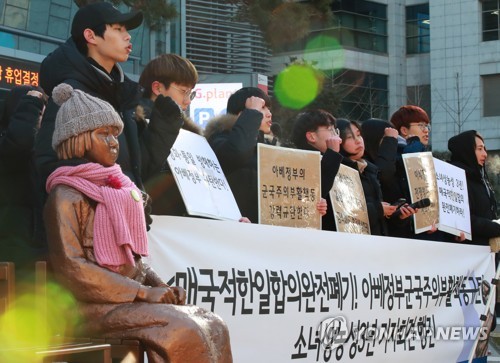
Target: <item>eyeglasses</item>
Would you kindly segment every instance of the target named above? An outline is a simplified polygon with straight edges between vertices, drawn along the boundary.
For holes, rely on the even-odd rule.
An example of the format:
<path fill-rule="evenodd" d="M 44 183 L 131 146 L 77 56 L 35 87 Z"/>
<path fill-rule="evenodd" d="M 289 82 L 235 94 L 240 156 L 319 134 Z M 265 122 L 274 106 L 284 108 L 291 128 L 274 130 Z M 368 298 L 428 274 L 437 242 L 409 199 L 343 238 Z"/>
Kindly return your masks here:
<path fill-rule="evenodd" d="M 333 135 L 338 136 L 340 133 L 338 128 L 328 127 L 330 128 L 319 128 L 314 132 L 327 131 L 329 132 Z"/>
<path fill-rule="evenodd" d="M 418 126 L 421 130 L 422 131 L 428 130 L 430 133 L 431 129 L 431 125 L 430 124 L 422 123 L 410 123 L 410 126 L 414 125 Z"/>
<path fill-rule="evenodd" d="M 192 101 L 196 96 L 196 91 L 187 90 L 183 90 L 176 87 L 172 85 L 170 85 L 170 86 L 178 91 L 183 94 L 184 98 L 184 100 L 186 100 L 188 99 Z"/>

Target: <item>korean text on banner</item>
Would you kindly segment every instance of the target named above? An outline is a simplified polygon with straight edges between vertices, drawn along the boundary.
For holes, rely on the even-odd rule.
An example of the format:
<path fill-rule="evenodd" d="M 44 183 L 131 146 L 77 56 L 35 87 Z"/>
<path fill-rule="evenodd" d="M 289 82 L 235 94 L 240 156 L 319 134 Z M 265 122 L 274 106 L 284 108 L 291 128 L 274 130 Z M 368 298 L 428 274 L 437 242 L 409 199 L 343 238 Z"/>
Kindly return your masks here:
<path fill-rule="evenodd" d="M 438 194 L 439 208 L 439 229 L 452 234 L 459 236 L 460 232 L 464 232 L 466 239 L 472 240 L 470 214 L 466 175 L 464 170 L 453 165 L 445 162 L 438 159 L 434 158 L 434 162 Z"/>
<path fill-rule="evenodd" d="M 403 154 L 403 160 L 410 189 L 411 201 L 415 202 L 429 197 L 431 203 L 429 207 L 421 209 L 414 215 L 415 233 L 421 233 L 432 229 L 433 224 L 439 223 L 439 210 L 437 186 L 435 176 L 435 172 L 432 154 L 431 152 L 416 153 Z"/>
<path fill-rule="evenodd" d="M 334 213 L 337 231 L 342 232 L 365 234 L 370 234 L 370 229 L 368 213 L 366 202 L 362 185 L 358 171 L 354 169 L 341 164 L 333 185 L 329 193 Z"/>
<path fill-rule="evenodd" d="M 218 313 L 229 326 L 234 361 L 240 363 L 268 362 L 279 363 L 342 362 L 365 363 L 407 362 L 465 362 L 473 350 L 476 339 L 484 339 L 480 318 L 485 313 L 488 297 L 484 295 L 494 275 L 495 260 L 488 246 L 478 246 L 314 230 L 180 217 L 157 216 L 150 232 L 150 264 L 168 284 L 185 287 L 188 302 Z"/>
<path fill-rule="evenodd" d="M 237 220 L 241 219 L 241 214 L 228 183 L 217 158 L 205 138 L 194 133 L 181 129 L 167 160 L 180 192 L 188 213 L 195 216 L 201 216 L 218 219 Z"/>
<path fill-rule="evenodd" d="M 316 211 L 316 206 L 321 197 L 320 174 L 320 165 L 321 157 L 319 152 L 313 151 L 307 151 L 268 145 L 258 143 L 258 189 L 259 211 L 259 223 L 264 224 L 321 229 L 321 215 Z"/>

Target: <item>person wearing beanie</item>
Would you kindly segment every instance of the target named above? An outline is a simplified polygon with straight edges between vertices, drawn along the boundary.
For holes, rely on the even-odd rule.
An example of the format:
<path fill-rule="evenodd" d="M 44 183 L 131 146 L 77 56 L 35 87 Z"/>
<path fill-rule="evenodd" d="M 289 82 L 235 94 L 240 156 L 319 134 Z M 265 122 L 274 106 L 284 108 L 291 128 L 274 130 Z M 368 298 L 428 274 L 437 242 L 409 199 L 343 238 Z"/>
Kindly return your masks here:
<path fill-rule="evenodd" d="M 228 331 L 223 321 L 217 315 L 195 306 L 185 306 L 186 293 L 182 288 L 168 286 L 141 258 L 148 255 L 148 244 L 143 210 L 145 204 L 139 189 L 116 163 L 119 150 L 118 138 L 124 127 L 121 118 L 109 103 L 63 83 L 53 89 L 52 98 L 60 107 L 56 117 L 56 130 L 52 144 L 59 158 L 64 160 L 79 159 L 81 163 L 60 166 L 48 177 L 46 187 L 49 194 L 44 211 L 51 264 L 56 279 L 75 296 L 83 318 L 76 328 L 79 333 L 106 338 L 138 339 L 145 347 L 149 362 L 195 363 L 232 362 Z"/>
<path fill-rule="evenodd" d="M 20 283 L 31 276 L 34 271 L 35 261 L 45 257 L 45 249 L 36 236 L 36 218 L 40 213 L 40 207 L 37 193 L 36 174 L 33 164 L 33 148 L 36 135 L 45 106 L 46 96 L 41 88 L 29 85 L 13 87 L 7 95 L 3 112 L 0 119 L 0 256 L 5 261 L 11 261 L 15 263 L 16 271 L 16 282 Z"/>
<path fill-rule="evenodd" d="M 268 95 L 261 89 L 254 87 L 243 87 L 229 97 L 227 104 L 227 114 L 215 117 L 207 123 L 204 134 L 218 159 L 226 177 L 242 215 L 248 217 L 252 223 L 258 223 L 257 160 L 257 143 L 269 143 L 264 139 L 264 134 L 269 134 L 272 123 L 271 101 Z"/>
<path fill-rule="evenodd" d="M 295 120 L 292 132 L 292 140 L 298 149 L 307 150 L 318 151 L 322 153 L 321 164 L 321 185 L 322 197 L 327 201 L 327 209 L 326 213 L 322 218 L 322 230 L 336 231 L 336 226 L 331 199 L 329 193 L 332 188 L 343 158 L 340 152 L 340 145 L 342 141 L 336 130 L 336 120 L 334 116 L 325 110 L 316 109 L 314 110 L 307 110 L 298 114 Z"/>

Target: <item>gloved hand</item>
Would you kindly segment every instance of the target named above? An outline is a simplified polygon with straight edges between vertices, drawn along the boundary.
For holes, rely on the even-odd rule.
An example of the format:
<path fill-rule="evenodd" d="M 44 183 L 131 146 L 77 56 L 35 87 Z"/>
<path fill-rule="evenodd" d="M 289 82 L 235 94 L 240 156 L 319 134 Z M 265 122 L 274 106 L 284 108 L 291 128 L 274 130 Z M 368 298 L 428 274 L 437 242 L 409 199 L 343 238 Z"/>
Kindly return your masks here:
<path fill-rule="evenodd" d="M 183 112 L 181 108 L 172 98 L 163 96 L 160 93 L 157 97 L 154 103 L 154 107 L 153 112 L 156 110 L 160 113 L 163 118 L 167 118 L 169 122 L 179 122 L 180 124 L 179 129 L 183 125 L 184 121 L 182 114 Z"/>

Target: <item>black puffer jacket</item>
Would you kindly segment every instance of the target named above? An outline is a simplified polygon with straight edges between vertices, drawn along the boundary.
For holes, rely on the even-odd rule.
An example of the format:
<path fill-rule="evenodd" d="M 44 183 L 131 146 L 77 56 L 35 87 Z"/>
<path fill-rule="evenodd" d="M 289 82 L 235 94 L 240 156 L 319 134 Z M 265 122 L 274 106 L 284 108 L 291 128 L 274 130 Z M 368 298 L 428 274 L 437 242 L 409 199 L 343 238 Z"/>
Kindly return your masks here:
<path fill-rule="evenodd" d="M 149 99 L 142 99 L 136 109 L 136 117 L 140 125 L 145 125 L 145 132 L 150 132 L 152 137 L 158 133 L 151 128 L 158 124 L 160 119 L 162 125 L 169 125 L 170 129 L 169 134 L 173 136 L 175 132 L 175 138 L 170 140 L 168 149 L 162 160 L 158 160 L 152 163 L 148 163 L 149 166 L 160 163 L 160 167 L 156 166 L 152 169 L 143 170 L 143 178 L 146 191 L 152 199 L 152 214 L 157 215 L 167 215 L 184 216 L 188 215 L 180 192 L 177 186 L 176 182 L 167 162 L 167 158 L 181 127 L 186 130 L 201 135 L 203 131 L 195 123 L 184 115 L 177 104 L 169 97 L 158 96 L 154 103 Z"/>
<path fill-rule="evenodd" d="M 121 167 L 124 173 L 139 187 L 144 190 L 143 179 L 143 174 L 150 175 L 161 168 L 178 133 L 180 126 L 165 123 L 163 117 L 152 117 L 147 128 L 138 125 L 135 115 L 136 107 L 142 97 L 142 87 L 125 76 L 120 66 L 116 64 L 110 75 L 92 59 L 84 57 L 78 50 L 71 38 L 45 58 L 41 65 L 40 78 L 40 84 L 47 94 L 51 95 L 53 88 L 63 82 L 67 83 L 92 95 L 100 98 L 110 103 L 121 116 L 124 124 L 123 133 L 119 136 L 120 150 L 117 162 Z M 35 147 L 35 162 L 41 178 L 40 184 L 44 186 L 47 178 L 58 166 L 67 165 L 76 165 L 87 161 L 75 159 L 59 161 L 55 152 L 52 148 L 51 144 L 58 107 L 50 98 L 38 135 Z M 159 112 L 172 110 L 164 102 L 165 98 L 161 96 L 158 100 L 158 108 Z M 146 208 L 146 220 L 148 225 L 152 222 L 148 215 L 150 208 Z"/>
<path fill-rule="evenodd" d="M 383 201 L 390 203 L 394 203 L 400 198 L 405 198 L 408 202 L 411 202 L 406 174 L 402 158 L 403 149 L 407 145 L 398 145 L 398 138 L 390 137 L 385 136 L 385 129 L 393 126 L 386 121 L 377 119 L 370 119 L 363 122 L 362 126 L 362 132 L 365 143 L 365 156 L 366 160 L 376 165 L 379 170 L 378 176 L 382 193 Z M 387 219 L 388 232 L 389 236 L 410 238 L 414 235 L 411 223 L 413 218 L 400 219 L 399 217 Z"/>
<path fill-rule="evenodd" d="M 248 217 L 252 223 L 258 223 L 258 202 L 257 179 L 257 142 L 265 142 L 263 135 L 259 130 L 263 116 L 261 112 L 250 109 L 245 109 L 239 116 L 233 115 L 225 115 L 212 119 L 207 125 L 205 131 L 205 136 L 217 157 L 227 179 L 241 213 L 243 217 Z"/>
<path fill-rule="evenodd" d="M 359 173 L 367 206 L 371 234 L 384 236 L 388 234 L 386 222 L 384 216 L 384 212 L 382 204 L 382 194 L 378 177 L 379 170 L 376 166 L 370 162 L 365 160 L 367 164 L 363 171 Z M 359 172 L 358 163 L 345 156 L 341 163 L 352 168 Z"/>
<path fill-rule="evenodd" d="M 139 85 L 126 77 L 117 64 L 109 76 L 96 62 L 89 58 L 85 58 L 78 50 L 71 37 L 68 41 L 46 57 L 42 63 L 40 73 L 40 84 L 46 93 L 50 96 L 54 87 L 63 82 L 70 84 L 73 88 L 80 89 L 92 95 L 100 98 L 110 103 L 121 116 L 124 123 L 124 132 L 119 136 L 120 150 L 118 161 L 125 174 L 131 178 L 138 186 L 142 188 L 141 169 L 141 155 L 138 129 L 133 115 L 137 103 L 141 96 L 141 89 Z M 57 156 L 51 145 L 52 138 L 58 106 L 50 98 L 37 139 L 35 149 L 37 167 L 40 171 L 43 185 L 48 176 L 57 166 L 63 164 L 57 161 Z M 80 163 L 83 161 L 73 161 L 73 163 Z"/>
<path fill-rule="evenodd" d="M 329 193 L 333 186 L 335 179 L 340 167 L 343 157 L 341 154 L 331 149 L 328 148 L 322 155 L 320 167 L 321 173 L 321 197 L 325 199 L 327 203 L 327 212 L 322 218 L 322 230 L 336 231 L 336 224 L 331 199 Z M 309 144 L 304 143 L 299 149 L 314 151 L 319 151 Z"/>
<path fill-rule="evenodd" d="M 452 154 L 450 163 L 465 170 L 466 174 L 469 203 L 471 221 L 472 243 L 483 245 L 489 245 L 489 238 L 500 236 L 500 224 L 491 221 L 497 218 L 497 205 L 494 193 L 489 183 L 485 168 L 477 163 L 477 159 L 475 154 L 476 138 L 477 132 L 474 130 L 469 130 L 461 133 L 451 138 L 448 142 L 448 147 Z"/>

